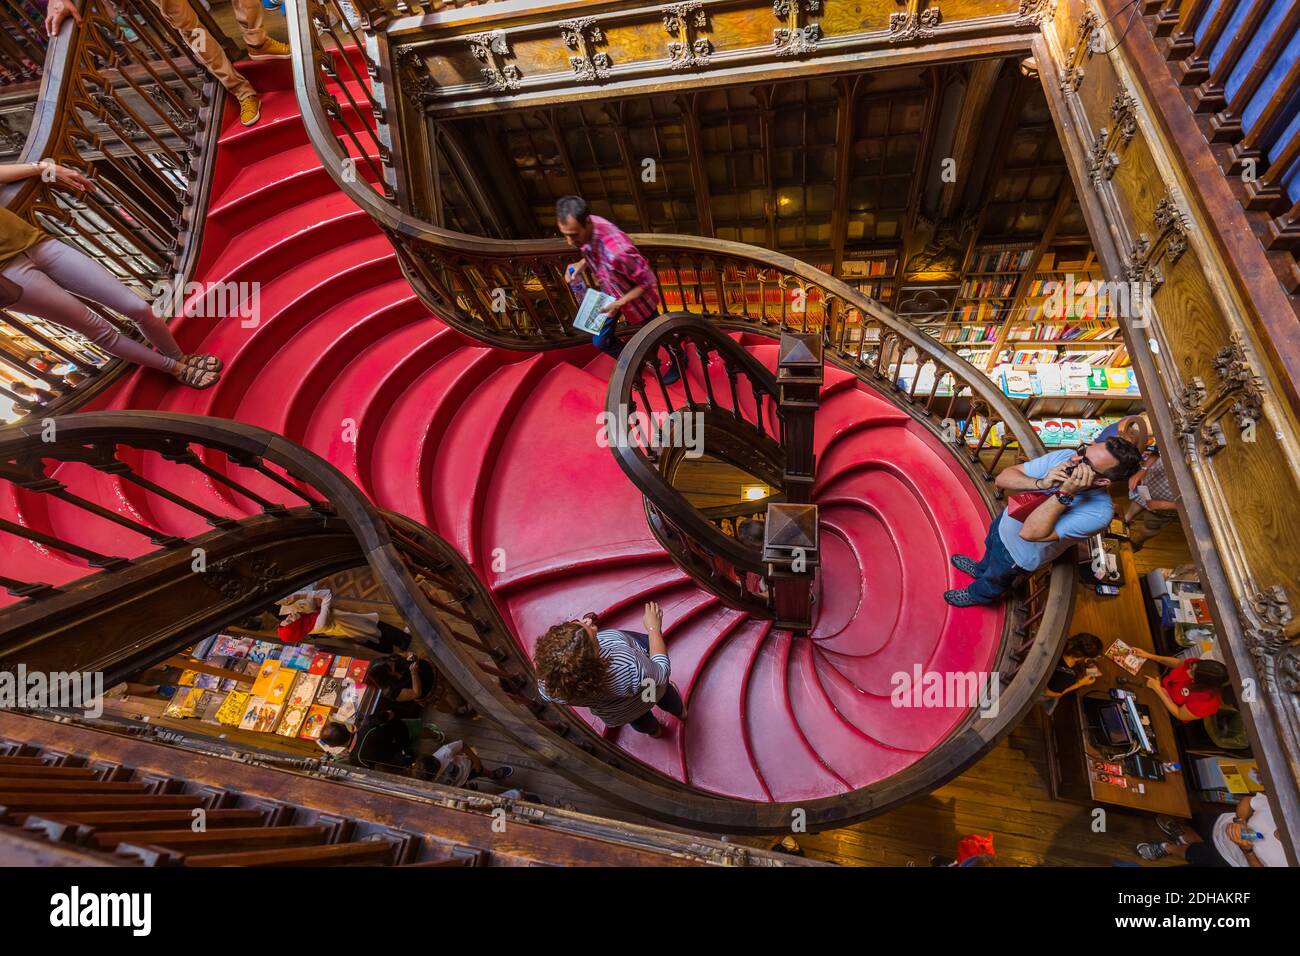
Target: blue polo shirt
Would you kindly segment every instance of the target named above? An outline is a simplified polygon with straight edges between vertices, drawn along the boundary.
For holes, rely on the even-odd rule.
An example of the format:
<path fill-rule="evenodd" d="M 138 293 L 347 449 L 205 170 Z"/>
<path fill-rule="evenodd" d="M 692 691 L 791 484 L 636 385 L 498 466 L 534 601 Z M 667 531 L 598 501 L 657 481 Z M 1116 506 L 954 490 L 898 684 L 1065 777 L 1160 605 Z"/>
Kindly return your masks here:
<path fill-rule="evenodd" d="M 1093 488 L 1075 495 L 1073 502 L 1058 519 L 1055 528 L 1059 540 L 1042 542 L 1028 541 L 1019 536 L 1024 523 L 1013 518 L 1004 510 L 999 521 L 999 531 L 1002 542 L 1018 567 L 1031 572 L 1043 564 L 1050 562 L 1079 539 L 1084 539 L 1105 529 L 1113 518 L 1113 506 L 1108 490 L 1101 488 Z M 1022 466 L 1025 474 L 1034 479 L 1045 478 L 1053 468 L 1068 461 L 1074 454 L 1073 449 L 1062 449 L 1028 461 Z"/>

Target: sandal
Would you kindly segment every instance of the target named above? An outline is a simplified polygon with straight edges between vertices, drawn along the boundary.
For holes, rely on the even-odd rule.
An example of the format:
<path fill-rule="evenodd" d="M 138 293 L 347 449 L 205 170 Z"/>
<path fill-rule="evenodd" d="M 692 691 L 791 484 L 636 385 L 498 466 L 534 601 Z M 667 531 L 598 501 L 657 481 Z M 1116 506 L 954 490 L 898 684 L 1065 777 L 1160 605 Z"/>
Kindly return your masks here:
<path fill-rule="evenodd" d="M 206 354 L 192 354 L 185 356 L 180 360 L 182 364 L 195 367 L 207 371 L 216 372 L 220 372 L 224 365 L 223 360 L 214 355 Z"/>
<path fill-rule="evenodd" d="M 220 377 L 219 373 L 196 366 L 183 363 L 179 363 L 176 367 L 174 374 L 178 381 L 187 386 L 200 391 L 211 387 L 219 381 Z"/>

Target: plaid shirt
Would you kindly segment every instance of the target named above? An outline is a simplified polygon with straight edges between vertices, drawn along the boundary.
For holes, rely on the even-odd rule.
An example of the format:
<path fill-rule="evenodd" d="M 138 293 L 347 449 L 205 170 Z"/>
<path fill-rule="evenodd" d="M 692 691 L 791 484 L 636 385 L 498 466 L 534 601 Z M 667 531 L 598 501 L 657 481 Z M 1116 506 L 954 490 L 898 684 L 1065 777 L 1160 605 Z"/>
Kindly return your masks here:
<path fill-rule="evenodd" d="M 656 277 L 648 262 L 631 241 L 628 235 L 606 219 L 592 214 L 593 235 L 590 242 L 582 246 L 582 253 L 592 272 L 596 284 L 601 291 L 618 298 L 637 286 L 643 287 L 644 291 L 640 297 L 620 308 L 622 317 L 631 324 L 641 324 L 655 315 L 660 298 Z"/>
<path fill-rule="evenodd" d="M 1163 458 L 1157 457 L 1148 467 L 1142 483 L 1147 489 L 1153 499 L 1160 499 L 1170 501 L 1175 500 L 1176 496 L 1169 481 L 1164 468 Z"/>

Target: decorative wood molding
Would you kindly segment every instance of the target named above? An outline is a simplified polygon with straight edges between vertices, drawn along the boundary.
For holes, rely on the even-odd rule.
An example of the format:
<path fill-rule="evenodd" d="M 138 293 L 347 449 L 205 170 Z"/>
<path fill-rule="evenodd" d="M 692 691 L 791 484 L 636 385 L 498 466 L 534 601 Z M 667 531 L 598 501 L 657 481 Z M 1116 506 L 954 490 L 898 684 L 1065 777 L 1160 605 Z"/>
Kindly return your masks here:
<path fill-rule="evenodd" d="M 693 69 L 707 66 L 713 51 L 712 41 L 698 34 L 710 28 L 708 13 L 700 2 L 675 4 L 666 11 L 663 18 L 664 26 L 669 36 L 668 51 L 673 70 Z"/>
<path fill-rule="evenodd" d="M 924 9 L 919 8 L 922 0 L 909 0 L 909 10 L 891 13 L 889 21 L 890 41 L 896 43 L 931 39 L 943 18 L 939 6 L 931 6 Z"/>
<path fill-rule="evenodd" d="M 609 74 L 612 64 L 609 54 L 596 48 L 607 43 L 605 33 L 594 17 L 583 17 L 558 23 L 564 45 L 569 52 L 569 63 L 578 82 L 593 82 L 606 78 Z"/>
<path fill-rule="evenodd" d="M 1016 22 L 1016 26 L 1025 26 L 1040 27 L 1045 22 L 1050 21 L 1056 10 L 1056 0 L 1020 0 Z"/>
<path fill-rule="evenodd" d="M 522 77 L 518 66 L 503 62 L 511 53 L 509 42 L 504 32 L 500 31 L 474 34 L 467 37 L 472 55 L 483 64 L 482 73 L 485 81 L 494 91 L 510 91 L 519 89 Z"/>
<path fill-rule="evenodd" d="M 1116 94 L 1110 110 L 1112 121 L 1109 126 L 1099 128 L 1097 134 L 1089 167 L 1089 173 L 1094 186 L 1100 188 L 1103 182 L 1111 178 L 1120 162 L 1119 149 L 1128 145 L 1136 133 L 1137 127 L 1135 114 L 1136 102 L 1127 90 L 1122 89 Z"/>
<path fill-rule="evenodd" d="M 1146 283 L 1152 295 L 1164 284 L 1165 278 L 1161 263 L 1176 264 L 1187 249 L 1187 234 L 1189 220 L 1172 197 L 1166 194 L 1158 203 L 1152 219 L 1157 231 L 1154 239 L 1146 232 L 1140 233 L 1132 242 L 1130 251 L 1126 256 L 1124 269 L 1126 278 L 1131 282 Z M 1094 182 L 1100 185 L 1100 181 L 1094 177 Z"/>
<path fill-rule="evenodd" d="M 823 0 L 773 0 L 773 12 L 777 18 L 783 21 L 783 25 L 774 30 L 773 41 L 777 53 L 781 55 L 802 56 L 816 51 L 819 41 L 823 39 L 822 29 L 819 23 L 809 22 L 808 18 L 823 13 Z"/>
<path fill-rule="evenodd" d="M 1091 10 L 1087 10 L 1081 17 L 1074 42 L 1068 51 L 1060 75 L 1059 83 L 1062 93 L 1072 93 L 1077 92 L 1085 76 L 1084 63 L 1092 54 L 1094 45 L 1093 37 L 1097 30 L 1099 21 L 1097 15 Z"/>

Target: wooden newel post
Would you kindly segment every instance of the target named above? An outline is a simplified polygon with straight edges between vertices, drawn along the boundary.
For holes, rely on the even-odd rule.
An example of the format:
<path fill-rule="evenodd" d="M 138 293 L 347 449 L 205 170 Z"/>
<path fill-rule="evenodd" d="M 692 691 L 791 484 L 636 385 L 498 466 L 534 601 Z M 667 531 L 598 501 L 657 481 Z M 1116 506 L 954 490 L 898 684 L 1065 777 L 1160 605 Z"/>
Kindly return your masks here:
<path fill-rule="evenodd" d="M 812 597 L 819 557 L 819 526 L 817 506 L 812 504 L 774 503 L 768 505 L 763 554 L 763 559 L 767 566 L 767 581 L 772 594 L 776 616 L 776 626 L 796 631 L 807 631 L 811 625 Z"/>
<path fill-rule="evenodd" d="M 824 375 L 822 335 L 785 333 L 780 340 L 777 380 L 780 412 L 785 428 L 786 463 L 783 478 L 785 502 L 768 505 L 763 556 L 777 616 L 777 626 L 804 632 L 811 626 L 813 586 L 819 561 L 819 533 L 818 508 L 810 502 L 815 478 L 814 427 Z"/>
<path fill-rule="evenodd" d="M 784 475 L 784 493 L 787 503 L 809 504 L 815 475 L 814 430 L 821 387 L 824 381 L 823 344 L 821 335 L 785 333 L 780 340 L 777 378 L 780 414 L 785 424 L 786 465 Z"/>

